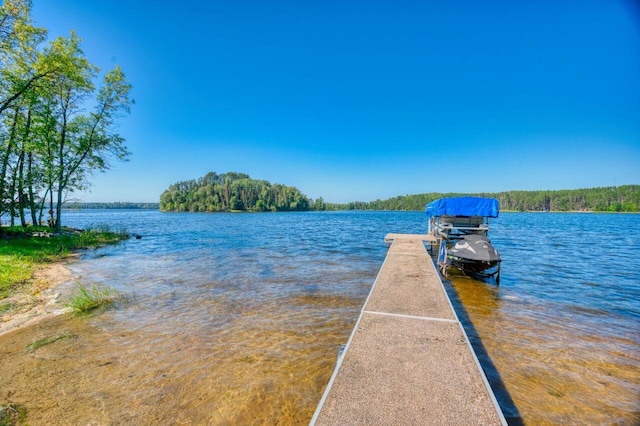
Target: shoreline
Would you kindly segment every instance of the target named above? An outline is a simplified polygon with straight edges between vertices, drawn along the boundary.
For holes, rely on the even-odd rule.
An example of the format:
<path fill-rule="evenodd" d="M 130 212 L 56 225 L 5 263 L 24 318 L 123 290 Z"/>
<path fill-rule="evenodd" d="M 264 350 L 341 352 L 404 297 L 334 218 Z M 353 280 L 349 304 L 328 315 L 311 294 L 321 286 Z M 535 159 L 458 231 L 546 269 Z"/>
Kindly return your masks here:
<path fill-rule="evenodd" d="M 50 318 L 69 312 L 69 309 L 64 306 L 64 296 L 68 296 L 62 287 L 74 281 L 73 272 L 66 266 L 78 260 L 79 254 L 73 254 L 69 258 L 44 265 L 35 271 L 32 278 L 12 295 L 0 301 L 0 305 L 13 305 L 7 312 L 0 314 L 0 336 L 31 326 L 45 319 Z"/>

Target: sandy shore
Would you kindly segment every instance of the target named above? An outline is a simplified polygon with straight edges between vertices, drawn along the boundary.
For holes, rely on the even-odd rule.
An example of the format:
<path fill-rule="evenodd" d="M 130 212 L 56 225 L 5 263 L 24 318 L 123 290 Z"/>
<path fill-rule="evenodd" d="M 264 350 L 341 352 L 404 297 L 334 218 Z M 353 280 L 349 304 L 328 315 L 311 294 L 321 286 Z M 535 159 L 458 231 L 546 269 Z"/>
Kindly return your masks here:
<path fill-rule="evenodd" d="M 31 325 L 48 317 L 68 312 L 64 305 L 65 300 L 72 286 L 66 285 L 75 281 L 72 271 L 67 266 L 76 259 L 69 259 L 44 266 L 35 272 L 31 282 L 10 297 L 0 301 L 0 305 L 12 305 L 8 311 L 0 315 L 0 336 L 17 329 Z"/>

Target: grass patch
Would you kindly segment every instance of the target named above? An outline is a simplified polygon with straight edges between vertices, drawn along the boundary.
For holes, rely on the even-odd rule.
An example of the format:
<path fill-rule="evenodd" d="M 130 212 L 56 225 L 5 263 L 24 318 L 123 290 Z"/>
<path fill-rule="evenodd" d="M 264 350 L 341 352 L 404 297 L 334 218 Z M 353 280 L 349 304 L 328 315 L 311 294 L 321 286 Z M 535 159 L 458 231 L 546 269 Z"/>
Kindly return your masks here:
<path fill-rule="evenodd" d="M 13 302 L 8 302 L 10 303 L 4 303 L 0 304 L 0 315 L 2 315 L 13 312 L 17 309 L 17 305 Z"/>
<path fill-rule="evenodd" d="M 25 421 L 26 417 L 27 409 L 17 404 L 11 403 L 0 405 L 0 426 L 11 426 Z"/>
<path fill-rule="evenodd" d="M 26 228 L 18 227 L 3 227 L 0 231 L 0 300 L 6 298 L 15 290 L 30 280 L 35 270 L 41 265 L 63 259 L 79 249 L 95 248 L 109 244 L 114 244 L 128 238 L 128 234 L 123 230 L 111 231 L 105 226 L 95 226 L 83 231 L 68 228 L 64 228 L 60 234 L 51 234 L 49 228 L 38 226 L 30 226 Z"/>
<path fill-rule="evenodd" d="M 76 295 L 71 296 L 65 305 L 70 308 L 73 313 L 78 315 L 79 314 L 87 313 L 99 307 L 111 305 L 120 302 L 125 301 L 124 297 L 121 293 L 114 289 L 109 287 L 103 287 L 93 286 L 89 289 L 83 286 L 80 286 Z"/>
<path fill-rule="evenodd" d="M 35 341 L 28 345 L 27 344 L 26 351 L 32 352 L 41 347 L 55 342 L 64 339 L 77 337 L 71 333 L 67 331 L 58 335 L 50 337 L 43 338 Z"/>
<path fill-rule="evenodd" d="M 0 255 L 0 301 L 10 295 L 12 289 L 24 283 L 32 277 L 34 269 L 34 262 L 27 259 L 20 255 Z"/>

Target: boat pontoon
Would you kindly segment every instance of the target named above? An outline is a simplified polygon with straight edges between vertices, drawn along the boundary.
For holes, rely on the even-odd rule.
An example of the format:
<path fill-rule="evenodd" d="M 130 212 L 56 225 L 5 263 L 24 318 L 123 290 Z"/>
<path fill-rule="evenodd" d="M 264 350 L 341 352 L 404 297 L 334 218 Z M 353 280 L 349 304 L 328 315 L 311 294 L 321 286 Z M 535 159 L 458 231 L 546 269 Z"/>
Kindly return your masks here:
<path fill-rule="evenodd" d="M 499 211 L 499 201 L 494 198 L 466 197 L 454 197 L 438 199 L 426 205 L 426 211 L 429 218 L 429 233 L 435 236 L 439 241 L 438 248 L 437 265 L 443 275 L 447 276 L 449 267 L 453 267 L 463 274 L 479 278 L 494 278 L 499 283 L 501 257 L 488 238 L 489 224 L 488 219 L 498 217 Z"/>

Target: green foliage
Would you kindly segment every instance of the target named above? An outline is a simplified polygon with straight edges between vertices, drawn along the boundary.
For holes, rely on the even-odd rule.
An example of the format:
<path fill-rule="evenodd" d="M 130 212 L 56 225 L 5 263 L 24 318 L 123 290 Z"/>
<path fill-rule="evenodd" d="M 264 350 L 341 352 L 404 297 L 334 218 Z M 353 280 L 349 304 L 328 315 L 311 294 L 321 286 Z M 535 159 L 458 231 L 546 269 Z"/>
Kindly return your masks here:
<path fill-rule="evenodd" d="M 131 86 L 120 67 L 116 66 L 105 74 L 100 85 L 95 84 L 100 70 L 86 58 L 81 48 L 81 39 L 71 30 L 69 37 L 58 37 L 46 45 L 46 29 L 33 27 L 31 19 L 31 2 L 27 0 L 5 0 L 0 6 L 0 216 L 7 213 L 12 223 L 19 216 L 22 226 L 27 226 L 26 211 L 32 213 L 29 222 L 36 224 L 48 219 L 51 226 L 61 231 L 61 209 L 68 194 L 87 188 L 92 174 L 110 169 L 110 160 L 125 161 L 129 155 L 122 138 L 117 132 L 117 120 L 128 113 L 133 102 L 129 97 Z M 51 217 L 43 217 L 46 202 L 53 211 Z M 86 105 L 92 105 L 90 112 Z"/>
<path fill-rule="evenodd" d="M 55 261 L 63 258 L 76 249 L 93 248 L 109 244 L 113 244 L 128 238 L 127 234 L 124 230 L 112 231 L 105 227 L 98 226 L 82 231 L 65 228 L 61 234 L 50 234 L 47 227 L 29 227 L 25 230 L 20 227 L 6 228 L 4 235 L 0 242 L 0 300 L 6 298 L 14 288 L 27 282 L 32 276 L 35 269 L 43 263 Z"/>
<path fill-rule="evenodd" d="M 171 185 L 160 197 L 160 211 L 214 212 L 243 211 L 305 211 L 310 209 L 311 203 L 309 199 L 296 188 L 279 184 L 272 184 L 268 181 L 251 179 L 247 174 L 231 172 L 219 175 L 213 171 L 199 179 L 180 182 Z"/>
<path fill-rule="evenodd" d="M 103 287 L 93 286 L 89 289 L 83 286 L 80 286 L 76 295 L 70 297 L 66 304 L 75 315 L 87 313 L 101 306 L 105 306 L 113 304 L 119 301 L 124 301 L 123 295 L 115 289 L 108 287 Z"/>
<path fill-rule="evenodd" d="M 385 200 L 378 200 L 371 202 L 354 202 L 343 204 L 335 204 L 325 203 L 326 210 L 423 210 L 426 204 L 438 198 L 465 196 L 476 196 L 498 198 L 502 211 L 588 211 L 611 212 L 640 212 L 640 185 L 625 185 L 623 186 L 568 190 L 546 191 L 510 191 L 495 193 L 433 193 L 399 196 Z"/>
<path fill-rule="evenodd" d="M 67 209 L 148 209 L 159 210 L 159 203 L 143 202 L 135 203 L 137 202 L 105 202 L 101 203 L 97 202 L 75 202 L 71 203 L 67 203 L 66 206 Z"/>
<path fill-rule="evenodd" d="M 0 315 L 3 315 L 7 313 L 10 313 L 16 310 L 17 306 L 17 304 L 13 302 L 7 302 L 9 303 L 4 303 L 0 304 Z"/>
<path fill-rule="evenodd" d="M 496 193 L 428 193 L 399 196 L 384 200 L 377 200 L 369 202 L 356 201 L 347 203 L 326 203 L 321 196 L 314 201 L 310 200 L 296 188 L 252 179 L 248 175 L 240 173 L 219 174 L 211 172 L 201 178 L 175 183 L 161 195 L 159 207 L 163 211 L 219 212 L 238 211 L 371 210 L 399 210 L 418 211 L 423 210 L 426 204 L 438 198 L 468 196 L 476 196 L 498 198 L 502 211 L 588 211 L 611 212 L 640 212 L 640 185 L 628 185 L 585 189 L 545 191 L 508 191 Z"/>
<path fill-rule="evenodd" d="M 8 297 L 13 287 L 27 281 L 32 276 L 34 268 L 34 262 L 17 253 L 14 255 L 0 254 L 0 300 Z"/>
<path fill-rule="evenodd" d="M 29 344 L 26 348 L 27 351 L 32 352 L 43 346 L 50 344 L 63 339 L 72 338 L 77 337 L 71 333 L 67 331 L 57 335 L 43 338 L 36 340 Z"/>
<path fill-rule="evenodd" d="M 0 405 L 0 426 L 10 426 L 23 423 L 25 421 L 27 412 L 26 408 L 18 404 L 10 403 Z"/>

